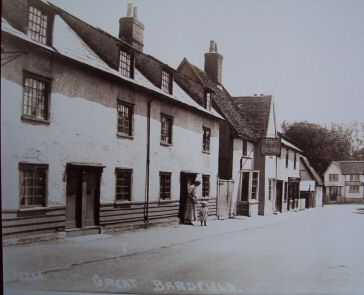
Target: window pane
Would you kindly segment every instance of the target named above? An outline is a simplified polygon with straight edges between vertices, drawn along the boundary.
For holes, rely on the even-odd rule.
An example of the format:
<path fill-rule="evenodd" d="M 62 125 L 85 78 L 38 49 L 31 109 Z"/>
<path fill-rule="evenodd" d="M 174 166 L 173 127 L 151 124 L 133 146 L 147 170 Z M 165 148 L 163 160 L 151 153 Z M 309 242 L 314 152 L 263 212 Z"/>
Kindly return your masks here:
<path fill-rule="evenodd" d="M 20 166 L 20 192 L 21 206 L 25 207 L 30 206 L 45 206 L 46 202 L 46 188 L 47 180 L 46 182 L 47 172 L 47 168 L 42 166 L 33 165 Z"/>
<path fill-rule="evenodd" d="M 120 53 L 120 62 L 119 66 L 120 70 L 122 76 L 126 77 L 131 78 L 131 72 L 132 60 L 131 55 L 126 52 L 121 50 Z"/>
<path fill-rule="evenodd" d="M 210 151 L 210 140 L 211 132 L 210 128 L 204 127 L 203 128 L 203 151 L 208 152 Z"/>
<path fill-rule="evenodd" d="M 132 135 L 132 124 L 133 110 L 133 106 L 128 104 L 121 101 L 117 101 L 118 121 L 118 132 L 126 134 L 130 136 Z"/>
<path fill-rule="evenodd" d="M 171 174 L 169 173 L 161 173 L 160 176 L 160 199 L 170 199 L 171 195 Z"/>
<path fill-rule="evenodd" d="M 23 114 L 27 116 L 31 117 L 35 119 L 46 120 L 48 119 L 48 99 L 47 84 L 48 82 L 31 77 L 26 77 L 24 81 L 24 86 L 23 109 Z"/>
<path fill-rule="evenodd" d="M 30 37 L 32 39 L 43 44 L 47 44 L 47 33 L 48 19 L 47 15 L 42 12 L 37 8 L 36 8 L 32 6 L 29 7 L 28 18 L 28 34 Z"/>
<path fill-rule="evenodd" d="M 164 71 L 162 71 L 162 75 L 161 88 L 164 92 L 169 93 L 171 93 L 170 88 L 170 74 L 168 72 Z"/>
<path fill-rule="evenodd" d="M 202 186 L 203 184 L 202 189 L 202 196 L 205 197 L 209 197 L 210 191 L 209 192 L 210 186 L 210 179 L 209 175 L 203 175 L 202 179 L 203 181 Z"/>
<path fill-rule="evenodd" d="M 172 144 L 172 118 L 162 114 L 161 117 L 161 142 L 168 144 Z"/>
<path fill-rule="evenodd" d="M 127 201 L 131 201 L 131 181 L 132 171 L 127 169 L 117 169 L 116 172 L 116 200 Z"/>

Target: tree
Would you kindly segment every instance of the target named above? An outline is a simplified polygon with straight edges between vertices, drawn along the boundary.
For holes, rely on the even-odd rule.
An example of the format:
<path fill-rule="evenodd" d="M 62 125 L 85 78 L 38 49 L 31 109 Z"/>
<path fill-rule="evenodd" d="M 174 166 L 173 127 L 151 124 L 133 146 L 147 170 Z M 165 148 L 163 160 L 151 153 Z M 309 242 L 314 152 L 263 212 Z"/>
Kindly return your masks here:
<path fill-rule="evenodd" d="M 305 155 L 307 156 L 310 162 L 317 172 L 322 175 L 332 160 L 346 160 L 351 159 L 352 145 L 352 130 L 351 130 L 340 125 L 334 125 L 329 128 L 316 124 L 305 121 L 303 122 L 297 122 L 291 123 L 283 122 L 282 126 L 283 134 L 289 140 L 303 150 Z"/>
<path fill-rule="evenodd" d="M 364 147 L 361 148 L 356 150 L 354 150 L 352 158 L 354 159 L 352 160 L 357 160 L 364 161 Z"/>

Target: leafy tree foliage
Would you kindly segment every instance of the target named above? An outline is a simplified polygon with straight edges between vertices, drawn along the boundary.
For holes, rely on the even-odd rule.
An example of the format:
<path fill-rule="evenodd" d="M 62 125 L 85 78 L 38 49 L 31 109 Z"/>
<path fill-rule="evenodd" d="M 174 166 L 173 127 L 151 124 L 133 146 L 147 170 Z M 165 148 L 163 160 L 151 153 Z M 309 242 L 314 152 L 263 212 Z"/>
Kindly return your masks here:
<path fill-rule="evenodd" d="M 291 123 L 283 122 L 282 126 L 283 134 L 289 140 L 303 150 L 306 155 L 317 172 L 322 175 L 332 160 L 347 160 L 352 158 L 352 136 L 353 130 L 340 125 L 333 125 L 329 128 L 316 124 L 305 121 L 303 122 L 297 122 Z"/>

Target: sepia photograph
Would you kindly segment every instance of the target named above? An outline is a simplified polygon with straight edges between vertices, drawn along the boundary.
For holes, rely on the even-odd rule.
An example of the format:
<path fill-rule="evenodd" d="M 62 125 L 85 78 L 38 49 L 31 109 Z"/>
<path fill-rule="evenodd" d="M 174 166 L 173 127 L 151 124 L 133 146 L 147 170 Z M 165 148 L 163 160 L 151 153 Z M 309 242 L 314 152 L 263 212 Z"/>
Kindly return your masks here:
<path fill-rule="evenodd" d="M 1 264 L 0 275 L 1 295 L 107 295 L 113 294 L 156 295 L 364 295 L 364 0 L 10 0 L 1 0 Z"/>

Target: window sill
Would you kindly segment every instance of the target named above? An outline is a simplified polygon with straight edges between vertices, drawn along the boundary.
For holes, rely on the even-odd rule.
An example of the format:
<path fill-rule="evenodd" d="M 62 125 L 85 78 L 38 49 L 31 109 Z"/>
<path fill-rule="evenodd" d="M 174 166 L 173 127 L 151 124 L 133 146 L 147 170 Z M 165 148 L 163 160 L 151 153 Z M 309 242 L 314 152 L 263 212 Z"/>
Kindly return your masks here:
<path fill-rule="evenodd" d="M 247 155 L 242 155 L 241 159 L 242 158 L 247 159 L 253 159 L 253 158 Z"/>
<path fill-rule="evenodd" d="M 66 207 L 61 205 L 59 206 L 41 206 L 27 207 L 19 208 L 17 211 L 17 215 L 20 217 L 36 215 L 44 215 L 48 212 L 46 211 L 57 209 L 63 209 Z"/>
<path fill-rule="evenodd" d="M 210 151 L 208 151 L 202 150 L 202 153 L 205 154 L 210 155 Z"/>
<path fill-rule="evenodd" d="M 171 147 L 173 146 L 173 144 L 162 142 L 160 142 L 161 147 L 162 146 Z"/>
<path fill-rule="evenodd" d="M 124 134 L 126 133 L 117 132 L 117 137 L 122 138 L 133 140 L 134 138 L 134 136 L 132 135 Z"/>
<path fill-rule="evenodd" d="M 159 203 L 171 203 L 169 202 L 174 201 L 170 198 L 168 199 L 161 199 L 160 198 Z"/>
<path fill-rule="evenodd" d="M 33 207 L 26 207 L 20 208 L 19 207 L 18 212 L 25 212 L 38 211 L 42 211 L 50 208 L 51 207 L 43 206 L 35 206 Z"/>
<path fill-rule="evenodd" d="M 50 121 L 48 120 L 38 119 L 30 116 L 24 115 L 22 115 L 21 118 L 22 121 L 29 123 L 39 124 L 50 125 Z"/>
<path fill-rule="evenodd" d="M 126 207 L 126 208 L 130 208 L 132 204 L 132 201 L 128 201 L 116 200 L 113 204 L 115 208 Z"/>

